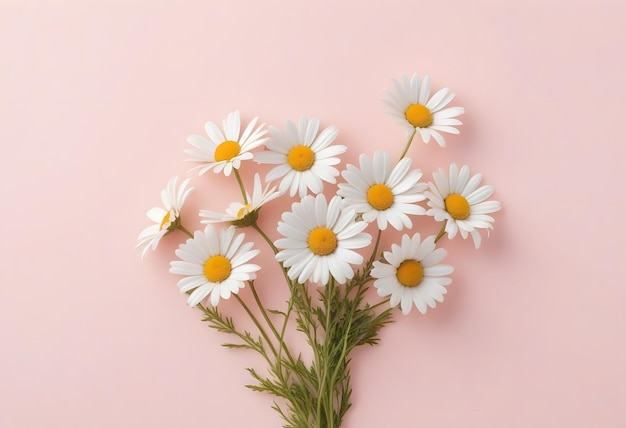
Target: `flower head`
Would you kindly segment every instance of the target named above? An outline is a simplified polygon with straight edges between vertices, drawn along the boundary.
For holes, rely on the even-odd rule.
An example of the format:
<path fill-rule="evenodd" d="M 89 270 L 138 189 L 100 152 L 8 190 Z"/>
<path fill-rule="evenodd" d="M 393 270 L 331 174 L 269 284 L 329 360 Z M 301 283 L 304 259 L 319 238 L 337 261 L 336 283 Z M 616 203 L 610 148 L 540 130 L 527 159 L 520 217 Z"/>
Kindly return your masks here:
<path fill-rule="evenodd" d="M 204 231 L 195 231 L 194 236 L 179 246 L 175 253 L 181 260 L 170 262 L 170 272 L 186 276 L 178 282 L 179 292 L 188 292 L 194 290 L 189 296 L 187 304 L 194 307 L 210 294 L 210 304 L 216 307 L 220 298 L 228 299 L 232 293 L 238 294 L 239 289 L 244 288 L 244 281 L 254 280 L 260 267 L 254 264 L 246 263 L 258 254 L 260 250 L 252 250 L 253 243 L 242 244 L 245 237 L 243 233 L 235 234 L 236 227 L 232 226 L 217 233 L 211 225 L 207 225 Z"/>
<path fill-rule="evenodd" d="M 481 237 L 477 229 L 492 229 L 493 217 L 487 214 L 499 211 L 502 207 L 498 201 L 486 201 L 494 192 L 493 186 L 479 186 L 482 180 L 482 174 L 477 174 L 470 178 L 469 167 L 464 165 L 459 171 L 457 164 L 450 164 L 449 177 L 440 167 L 438 172 L 432 174 L 435 182 L 429 182 L 430 191 L 424 192 L 429 200 L 427 204 L 432 208 L 427 211 L 427 215 L 434 216 L 436 221 L 446 221 L 445 230 L 449 239 L 453 239 L 458 231 L 465 240 L 471 234 L 476 249 L 480 247 Z"/>
<path fill-rule="evenodd" d="M 327 203 L 325 196 L 321 193 L 315 197 L 308 195 L 299 202 L 292 204 L 292 212 L 284 213 L 278 225 L 278 232 L 286 238 L 276 240 L 275 245 L 282 250 L 275 256 L 278 261 L 283 262 L 283 266 L 289 268 L 288 275 L 290 279 L 303 283 L 308 280 L 325 285 L 329 282 L 330 274 L 341 285 L 354 276 L 354 271 L 349 264 L 361 264 L 364 258 L 353 250 L 365 247 L 371 243 L 371 236 L 363 231 L 367 226 L 366 222 L 356 220 L 356 212 L 352 209 L 343 209 L 341 197 L 335 196 Z"/>
<path fill-rule="evenodd" d="M 255 174 L 252 198 L 246 191 L 246 199 L 249 203 L 234 202 L 230 204 L 225 213 L 221 213 L 205 210 L 201 210 L 199 215 L 204 219 L 200 222 L 206 224 L 224 222 L 229 222 L 233 225 L 240 227 L 249 226 L 255 223 L 258 216 L 259 211 L 263 205 L 279 197 L 281 193 L 277 191 L 275 187 L 271 187 L 271 182 L 263 190 L 259 174 Z"/>
<path fill-rule="evenodd" d="M 142 246 L 144 247 L 141 254 L 142 259 L 149 249 L 155 250 L 162 237 L 176 229 L 180 224 L 180 211 L 193 188 L 186 189 L 190 179 L 185 179 L 178 188 L 177 183 L 178 177 L 174 176 L 168 182 L 166 186 L 161 192 L 161 196 L 164 208 L 158 207 L 151 208 L 147 213 L 147 217 L 155 223 L 145 228 L 138 236 L 138 241 L 136 248 Z"/>
<path fill-rule="evenodd" d="M 372 161 L 365 153 L 359 157 L 360 169 L 352 165 L 348 165 L 346 170 L 341 173 L 347 183 L 340 183 L 337 194 L 345 198 L 346 204 L 362 215 L 364 220 L 368 222 L 377 221 L 379 229 L 385 230 L 389 222 L 396 230 L 400 230 L 404 227 L 410 228 L 413 224 L 407 214 L 418 215 L 424 215 L 426 210 L 415 203 L 426 199 L 422 192 L 428 186 L 424 183 L 417 183 L 423 174 L 418 170 L 410 170 L 411 158 L 403 158 L 392 170 L 390 157 L 388 153 L 376 152 Z"/>
<path fill-rule="evenodd" d="M 391 251 L 386 251 L 382 254 L 386 262 L 375 261 L 371 274 L 376 279 L 374 286 L 381 297 L 390 296 L 390 304 L 392 308 L 399 304 L 404 315 L 409 314 L 414 304 L 421 313 L 425 314 L 428 307 L 435 308 L 437 302 L 442 302 L 447 291 L 445 287 L 452 283 L 451 279 L 443 276 L 453 273 L 453 266 L 439 264 L 447 254 L 446 250 L 442 248 L 435 248 L 435 236 L 430 236 L 421 241 L 420 234 L 416 232 L 411 239 L 407 234 L 402 236 L 401 245 L 392 244 Z"/>
<path fill-rule="evenodd" d="M 228 177 L 234 168 L 239 169 L 242 161 L 253 159 L 254 155 L 250 151 L 258 147 L 268 139 L 263 137 L 267 134 L 263 123 L 255 128 L 258 118 L 252 119 L 241 135 L 240 132 L 241 125 L 239 112 L 235 111 L 230 113 L 223 122 L 224 133 L 212 122 L 206 122 L 205 129 L 209 139 L 196 135 L 188 136 L 187 141 L 196 148 L 184 151 L 195 158 L 191 160 L 202 162 L 203 164 L 192 169 L 199 169 L 199 176 L 212 169 L 216 173 L 223 172 Z"/>
<path fill-rule="evenodd" d="M 318 136 L 319 120 L 301 117 L 299 129 L 292 121 L 285 121 L 286 132 L 282 133 L 274 127 L 270 127 L 270 138 L 266 145 L 269 150 L 258 153 L 255 157 L 256 161 L 263 164 L 271 164 L 278 165 L 271 170 L 266 177 L 266 181 L 271 181 L 282 178 L 279 187 L 279 192 L 284 193 L 289 189 L 289 193 L 292 197 L 297 193 L 303 198 L 309 190 L 315 194 L 322 192 L 323 188 L 323 181 L 334 184 L 339 173 L 333 166 L 340 162 L 336 156 L 345 152 L 348 147 L 341 145 L 331 145 L 338 133 L 337 127 L 331 126 L 322 130 Z"/>
<path fill-rule="evenodd" d="M 424 143 L 429 143 L 431 135 L 441 147 L 445 147 L 445 141 L 440 132 L 459 134 L 458 129 L 454 127 L 463 123 L 455 118 L 464 113 L 464 109 L 460 107 L 453 107 L 445 108 L 456 95 L 447 88 L 443 88 L 430 97 L 430 81 L 429 76 L 425 76 L 421 84 L 418 75 L 414 74 L 411 78 L 403 76 L 402 81 L 393 79 L 395 90 L 386 90 L 389 99 L 383 101 L 392 109 L 387 113 L 398 119 L 398 123 L 408 127 L 408 134 L 418 131 Z"/>

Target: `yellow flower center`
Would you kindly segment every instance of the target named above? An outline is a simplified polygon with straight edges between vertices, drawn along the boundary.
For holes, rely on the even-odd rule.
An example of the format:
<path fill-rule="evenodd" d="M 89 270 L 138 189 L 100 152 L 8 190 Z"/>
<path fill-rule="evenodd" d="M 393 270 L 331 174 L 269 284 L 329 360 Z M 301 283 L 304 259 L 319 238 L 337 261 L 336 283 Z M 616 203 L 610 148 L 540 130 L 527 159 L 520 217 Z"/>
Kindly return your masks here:
<path fill-rule="evenodd" d="M 204 274 L 208 281 L 216 283 L 220 282 L 226 279 L 230 276 L 231 270 L 231 265 L 229 259 L 224 256 L 220 255 L 216 255 L 209 258 L 206 262 L 204 266 Z"/>
<path fill-rule="evenodd" d="M 396 272 L 396 276 L 401 285 L 408 287 L 414 287 L 420 284 L 423 278 L 424 274 L 423 268 L 420 262 L 413 260 L 406 260 L 401 263 Z"/>
<path fill-rule="evenodd" d="M 159 228 L 159 231 L 162 231 L 165 226 L 170 222 L 171 214 L 171 213 L 169 210 L 163 218 Z"/>
<path fill-rule="evenodd" d="M 240 146 L 238 142 L 227 140 L 218 145 L 215 151 L 214 157 L 217 162 L 222 161 L 229 161 L 240 153 Z"/>
<path fill-rule="evenodd" d="M 381 211 L 387 209 L 392 206 L 394 200 L 394 196 L 391 190 L 387 185 L 383 184 L 376 184 L 371 186 L 367 192 L 367 200 L 370 205 L 377 210 Z"/>
<path fill-rule="evenodd" d="M 333 231 L 325 227 L 318 227 L 311 231 L 308 237 L 308 246 L 313 253 L 320 256 L 324 256 L 333 253 L 337 246 L 337 238 Z"/>
<path fill-rule="evenodd" d="M 251 208 L 251 204 L 248 203 L 240 208 L 240 209 L 237 213 L 237 218 L 240 219 L 242 218 L 249 213 Z"/>
<path fill-rule="evenodd" d="M 462 196 L 458 194 L 451 194 L 445 198 L 445 206 L 447 211 L 454 219 L 459 220 L 463 220 L 469 217 L 470 213 L 470 206 L 467 200 Z"/>
<path fill-rule="evenodd" d="M 427 127 L 431 125 L 433 121 L 433 117 L 431 111 L 425 106 L 421 104 L 412 104 L 405 110 L 405 116 L 407 120 L 412 126 L 416 127 L 423 128 Z"/>
<path fill-rule="evenodd" d="M 310 169 L 313 164 L 315 160 L 315 153 L 307 146 L 300 145 L 292 148 L 289 152 L 287 157 L 288 163 L 294 170 L 299 171 L 304 171 Z"/>

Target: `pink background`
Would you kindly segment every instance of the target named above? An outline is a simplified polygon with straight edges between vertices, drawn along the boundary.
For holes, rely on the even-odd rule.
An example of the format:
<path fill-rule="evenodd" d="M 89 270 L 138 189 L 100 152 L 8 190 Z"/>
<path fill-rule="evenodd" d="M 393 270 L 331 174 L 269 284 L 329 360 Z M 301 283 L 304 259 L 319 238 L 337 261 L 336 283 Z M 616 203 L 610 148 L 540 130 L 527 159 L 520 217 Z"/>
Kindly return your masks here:
<path fill-rule="evenodd" d="M 469 241 L 443 241 L 456 268 L 446 301 L 424 317 L 415 311 L 383 331 L 382 345 L 355 353 L 353 406 L 344 427 L 410 426 L 441 427 L 626 427 L 626 318 L 624 198 L 626 75 L 624 16 L 622 1 L 535 0 L 522 2 L 477 0 L 359 2 L 355 1 L 1 1 L 0 6 L 0 140 L 3 146 L 0 171 L 3 233 L 0 242 L 0 426 L 10 428 L 53 426 L 78 427 L 280 427 L 280 419 L 270 408 L 271 398 L 243 388 L 250 379 L 243 367 L 261 365 L 255 354 L 220 348 L 225 338 L 201 323 L 199 312 L 188 308 L 167 265 L 183 235 L 169 235 L 159 249 L 141 262 L 134 246 L 137 233 L 149 224 L 144 211 L 160 203 L 159 192 L 172 174 L 186 175 L 186 136 L 202 132 L 205 120 L 219 121 L 237 107 L 247 121 L 255 115 L 275 126 L 304 114 L 340 128 L 339 142 L 350 147 L 343 160 L 354 163 L 359 153 L 382 148 L 399 155 L 405 133 L 384 112 L 382 88 L 404 73 L 430 74 L 435 88 L 447 86 L 458 94 L 454 104 L 466 107 L 461 135 L 448 137 L 448 148 L 419 144 L 409 153 L 426 174 L 453 161 L 483 173 L 504 208 L 496 216 L 495 230 L 477 252 Z M 184 211 L 190 227 L 198 227 L 197 208 L 222 210 L 233 194 L 233 182 L 212 175 L 191 178 L 197 191 Z M 279 282 L 265 276 L 262 297 L 278 305 L 285 297 Z M 279 203 L 266 212 L 266 226 L 274 224 L 283 207 Z M 239 317 L 243 315 L 230 300 L 223 308 Z M 422 232 L 433 233 L 437 226 L 424 219 Z"/>

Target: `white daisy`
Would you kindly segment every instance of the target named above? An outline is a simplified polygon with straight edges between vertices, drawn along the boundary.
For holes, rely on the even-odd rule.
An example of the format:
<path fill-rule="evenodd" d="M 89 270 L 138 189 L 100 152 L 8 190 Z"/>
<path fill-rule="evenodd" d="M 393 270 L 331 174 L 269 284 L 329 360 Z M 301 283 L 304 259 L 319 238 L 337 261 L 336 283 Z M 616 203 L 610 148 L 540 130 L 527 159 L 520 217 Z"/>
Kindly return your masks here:
<path fill-rule="evenodd" d="M 337 165 L 340 161 L 336 156 L 345 152 L 348 147 L 341 145 L 330 145 L 339 132 L 334 125 L 324 129 L 318 134 L 320 120 L 301 117 L 299 130 L 292 121 L 285 121 L 286 132 L 282 133 L 274 127 L 270 127 L 270 138 L 266 145 L 269 150 L 258 153 L 254 158 L 258 163 L 278 165 L 267 174 L 266 181 L 271 181 L 282 178 L 279 187 L 279 192 L 284 193 L 289 189 L 290 196 L 294 196 L 297 191 L 300 197 L 304 197 L 310 189 L 314 195 L 323 191 L 323 181 L 334 184 L 339 173 L 332 165 Z"/>
<path fill-rule="evenodd" d="M 238 110 L 230 113 L 223 122 L 224 133 L 212 122 L 207 122 L 205 128 L 209 139 L 196 135 L 188 136 L 187 141 L 196 149 L 187 149 L 185 152 L 195 158 L 190 160 L 202 162 L 204 164 L 194 168 L 199 170 L 199 176 L 212 169 L 216 174 L 223 171 L 226 176 L 230 175 L 233 169 L 239 169 L 242 161 L 253 159 L 253 155 L 250 151 L 258 147 L 266 141 L 267 137 L 263 138 L 267 133 L 262 124 L 255 128 L 258 118 L 256 117 L 249 123 L 242 134 L 240 134 L 240 115 Z"/>
<path fill-rule="evenodd" d="M 402 81 L 393 79 L 395 91 L 385 89 L 389 99 L 383 101 L 392 109 L 387 113 L 397 118 L 399 123 L 409 128 L 408 134 L 418 131 L 424 143 L 429 143 L 431 135 L 441 147 L 445 147 L 445 141 L 440 132 L 459 134 L 459 130 L 454 126 L 463 124 L 456 117 L 464 113 L 464 109 L 460 107 L 453 107 L 445 108 L 456 95 L 447 88 L 443 88 L 430 97 L 430 81 L 429 76 L 425 76 L 420 85 L 419 77 L 415 73 L 410 79 L 404 75 Z"/>
<path fill-rule="evenodd" d="M 190 179 L 185 179 L 177 189 L 177 183 L 178 177 L 174 176 L 168 182 L 166 186 L 161 192 L 161 197 L 164 208 L 158 207 L 154 207 L 147 211 L 147 215 L 149 219 L 156 223 L 144 229 L 138 236 L 138 242 L 136 247 L 144 246 L 141 256 L 142 260 L 149 249 L 155 249 L 163 236 L 173 231 L 180 226 L 180 211 L 193 188 L 186 189 Z"/>
<path fill-rule="evenodd" d="M 427 204 L 431 207 L 426 213 L 434 217 L 436 221 L 447 221 L 445 227 L 449 239 L 454 238 L 458 230 L 464 239 L 471 235 L 474 241 L 475 248 L 479 248 L 481 241 L 481 237 L 477 229 L 492 229 L 493 218 L 487 214 L 499 211 L 502 207 L 498 201 L 486 201 L 494 192 L 493 186 L 486 186 L 478 187 L 482 180 L 482 174 L 477 174 L 470 178 L 468 166 L 463 166 L 459 172 L 457 165 L 453 163 L 450 167 L 449 176 L 440 168 L 433 176 L 435 183 L 429 182 L 430 191 L 424 192 L 429 200 Z"/>
<path fill-rule="evenodd" d="M 375 152 L 372 162 L 366 154 L 361 154 L 359 159 L 360 169 L 352 165 L 348 165 L 341 175 L 348 183 L 339 183 L 337 194 L 345 198 L 346 204 L 362 214 L 365 221 L 369 223 L 376 220 L 380 230 L 386 230 L 388 222 L 397 230 L 412 227 L 412 223 L 407 214 L 422 215 L 426 213 L 425 209 L 415 203 L 426 199 L 422 192 L 428 187 L 425 183 L 417 183 L 422 175 L 420 170 L 410 170 L 412 160 L 404 157 L 392 170 L 390 155 L 384 152 Z"/>
<path fill-rule="evenodd" d="M 244 226 L 248 226 L 256 222 L 260 208 L 267 203 L 279 197 L 281 193 L 276 191 L 276 187 L 272 187 L 270 182 L 263 190 L 260 175 L 257 173 L 254 178 L 254 184 L 252 198 L 246 191 L 246 197 L 247 203 L 235 202 L 230 204 L 225 213 L 221 213 L 205 210 L 200 211 L 199 216 L 205 219 L 200 222 L 204 224 L 227 222 L 239 227 Z"/>
<path fill-rule="evenodd" d="M 371 243 L 371 235 L 362 232 L 368 224 L 363 221 L 356 221 L 356 213 L 352 208 L 342 209 L 343 204 L 340 197 L 334 196 L 328 204 L 324 195 L 320 194 L 315 197 L 308 195 L 299 202 L 292 204 L 292 212 L 284 213 L 277 229 L 284 238 L 276 240 L 275 245 L 283 250 L 276 255 L 276 259 L 289 269 L 288 274 L 290 279 L 303 283 L 308 280 L 325 285 L 329 280 L 330 274 L 338 283 L 342 284 L 355 275 L 350 264 L 361 264 L 364 258 L 353 250 L 365 247 Z"/>
<path fill-rule="evenodd" d="M 437 302 L 442 302 L 447 291 L 446 286 L 451 284 L 452 280 L 444 276 L 452 273 L 454 269 L 450 265 L 439 264 L 447 254 L 446 250 L 442 248 L 435 248 L 435 236 L 430 236 L 421 241 L 420 234 L 416 232 L 411 239 L 406 233 L 402 238 L 401 245 L 392 244 L 391 251 L 386 251 L 382 254 L 386 262 L 375 261 L 371 273 L 372 277 L 377 278 L 374 284 L 380 297 L 390 296 L 390 304 L 392 308 L 400 304 L 403 314 L 409 314 L 414 304 L 421 313 L 425 314 L 428 307 L 435 308 Z"/>
<path fill-rule="evenodd" d="M 210 304 L 216 307 L 220 298 L 228 299 L 232 293 L 238 294 L 239 289 L 244 288 L 244 282 L 256 279 L 256 272 L 260 269 L 259 265 L 246 263 L 258 254 L 260 250 L 251 250 L 253 243 L 242 244 L 245 234 L 241 233 L 236 235 L 234 226 L 221 230 L 218 236 L 212 225 L 207 225 L 204 231 L 195 231 L 194 236 L 179 246 L 175 253 L 182 261 L 170 261 L 170 272 L 186 276 L 178 282 L 179 292 L 188 292 L 192 290 L 187 302 L 191 306 L 195 306 L 210 294 Z"/>

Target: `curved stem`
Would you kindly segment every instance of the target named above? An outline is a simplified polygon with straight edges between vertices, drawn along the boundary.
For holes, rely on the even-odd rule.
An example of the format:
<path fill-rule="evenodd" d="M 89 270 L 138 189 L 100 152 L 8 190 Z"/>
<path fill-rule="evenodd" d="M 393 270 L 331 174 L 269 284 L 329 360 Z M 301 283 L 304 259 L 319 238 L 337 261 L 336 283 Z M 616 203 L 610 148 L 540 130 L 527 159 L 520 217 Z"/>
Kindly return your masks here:
<path fill-rule="evenodd" d="M 181 230 L 183 232 L 188 236 L 191 238 L 193 238 L 193 234 L 181 224 L 178 224 L 177 229 Z"/>
<path fill-rule="evenodd" d="M 244 203 L 244 204 L 248 204 L 247 195 L 240 175 L 238 171 L 238 169 L 234 168 L 233 170 L 243 197 Z"/>
<path fill-rule="evenodd" d="M 399 160 L 402 160 L 406 155 L 413 140 L 416 133 L 416 128 L 413 128 L 413 129 L 409 137 L 404 150 L 401 155 Z"/>
<path fill-rule="evenodd" d="M 445 231 L 447 223 L 448 220 L 446 220 L 443 225 L 435 239 L 434 243 L 436 243 L 442 238 L 445 233 Z"/>

